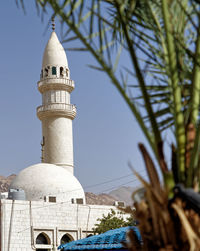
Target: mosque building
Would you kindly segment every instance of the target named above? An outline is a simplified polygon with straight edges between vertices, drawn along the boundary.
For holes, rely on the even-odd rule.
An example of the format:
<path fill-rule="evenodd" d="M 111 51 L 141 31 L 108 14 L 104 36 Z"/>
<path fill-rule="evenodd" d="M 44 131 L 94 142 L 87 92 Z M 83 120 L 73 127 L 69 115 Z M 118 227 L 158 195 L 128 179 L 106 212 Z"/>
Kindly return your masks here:
<path fill-rule="evenodd" d="M 70 93 L 75 89 L 74 81 L 70 79 L 70 72 L 65 52 L 53 28 L 51 35 L 44 52 L 40 79 L 38 83 L 38 89 L 42 96 L 42 105 L 37 108 L 37 115 L 42 124 L 42 152 L 41 163 L 30 166 L 22 170 L 11 183 L 8 195 L 1 193 L 0 208 L 0 251 L 28 251 L 35 250 L 39 251 L 56 250 L 59 245 L 66 242 L 83 238 L 93 233 L 93 228 L 97 218 L 101 218 L 103 214 L 107 215 L 111 208 L 116 209 L 114 206 L 86 205 L 84 190 L 74 174 L 73 147 L 72 122 L 76 115 L 76 106 L 70 103 Z"/>

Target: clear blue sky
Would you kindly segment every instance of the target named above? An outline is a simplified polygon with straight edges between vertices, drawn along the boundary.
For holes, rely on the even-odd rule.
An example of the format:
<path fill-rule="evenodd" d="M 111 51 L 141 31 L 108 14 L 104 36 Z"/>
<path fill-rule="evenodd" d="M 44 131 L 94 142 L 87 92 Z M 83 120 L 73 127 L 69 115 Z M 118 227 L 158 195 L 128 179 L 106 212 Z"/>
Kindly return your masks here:
<path fill-rule="evenodd" d="M 87 189 L 87 186 L 117 178 L 131 173 L 127 164 L 129 160 L 134 167 L 144 175 L 144 165 L 137 147 L 137 142 L 145 142 L 136 122 L 129 109 L 107 77 L 102 73 L 92 70 L 85 65 L 95 63 L 91 56 L 85 53 L 67 51 L 67 56 L 71 73 L 71 78 L 75 81 L 76 87 L 72 94 L 71 102 L 76 105 L 78 110 L 76 118 L 73 123 L 74 143 L 75 174 L 85 189 L 86 191 L 101 192 L 122 185 L 137 186 L 136 178 L 132 176 L 99 186 L 95 186 Z M 51 27 L 45 32 L 49 16 L 46 16 L 43 23 L 37 14 L 33 0 L 26 2 L 27 14 L 17 8 L 14 0 L 1 1 L 0 16 L 1 30 L 0 41 L 0 83 L 1 89 L 0 96 L 0 174 L 5 176 L 15 173 L 28 166 L 40 162 L 41 123 L 36 116 L 36 107 L 41 104 L 41 96 L 37 89 L 37 82 L 39 78 L 41 68 L 43 52 L 51 32 Z M 56 31 L 59 38 L 60 33 L 59 25 L 57 24 Z"/>

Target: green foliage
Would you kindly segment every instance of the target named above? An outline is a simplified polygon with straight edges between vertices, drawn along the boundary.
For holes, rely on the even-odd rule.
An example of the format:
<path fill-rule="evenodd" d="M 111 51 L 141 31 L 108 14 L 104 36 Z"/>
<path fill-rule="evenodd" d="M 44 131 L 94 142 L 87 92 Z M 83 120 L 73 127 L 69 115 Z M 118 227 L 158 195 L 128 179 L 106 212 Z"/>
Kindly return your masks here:
<path fill-rule="evenodd" d="M 124 219 L 123 215 L 124 214 L 119 212 L 119 214 L 117 214 L 112 208 L 111 211 L 106 217 L 104 214 L 102 218 L 98 218 L 97 221 L 100 223 L 96 223 L 94 228 L 93 229 L 94 232 L 100 234 L 112 229 L 116 229 L 117 228 L 129 226 L 133 225 L 133 218 L 131 217 Z"/>

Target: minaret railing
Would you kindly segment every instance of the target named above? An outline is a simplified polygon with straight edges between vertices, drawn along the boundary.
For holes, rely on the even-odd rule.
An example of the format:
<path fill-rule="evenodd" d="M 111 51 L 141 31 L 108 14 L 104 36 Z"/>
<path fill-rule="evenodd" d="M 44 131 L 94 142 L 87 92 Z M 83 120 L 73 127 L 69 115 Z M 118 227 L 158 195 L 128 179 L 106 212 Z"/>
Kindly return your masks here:
<path fill-rule="evenodd" d="M 39 106 L 37 109 L 37 113 L 51 110 L 66 110 L 74 112 L 76 112 L 76 108 L 75 105 L 71 104 L 57 103 L 51 103 L 53 104 L 48 104 Z"/>

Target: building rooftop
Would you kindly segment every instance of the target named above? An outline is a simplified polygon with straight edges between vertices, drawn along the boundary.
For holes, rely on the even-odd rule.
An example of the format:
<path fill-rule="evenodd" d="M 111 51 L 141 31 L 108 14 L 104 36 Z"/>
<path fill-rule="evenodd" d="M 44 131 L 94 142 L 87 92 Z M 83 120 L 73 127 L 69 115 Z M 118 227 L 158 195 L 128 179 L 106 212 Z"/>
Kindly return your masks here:
<path fill-rule="evenodd" d="M 134 231 L 139 241 L 141 241 L 141 237 L 139 231 L 137 227 L 121 227 L 123 228 L 113 229 L 115 230 L 110 230 L 102 234 L 98 235 L 91 236 L 87 238 L 82 239 L 61 245 L 57 248 L 65 251 L 70 250 L 99 250 L 122 249 L 126 249 L 122 244 L 122 242 L 126 242 L 127 241 L 126 236 L 127 231 L 131 229 Z"/>
<path fill-rule="evenodd" d="M 32 201 L 44 200 L 44 196 L 56 196 L 56 202 L 69 202 L 70 204 L 72 198 L 82 198 L 85 202 L 85 195 L 82 186 L 73 174 L 62 167 L 51 164 L 44 163 L 40 163 L 28 167 L 22 170 L 13 180 L 10 186 L 10 189 L 20 189 L 24 190 L 26 195 L 26 199 Z"/>

